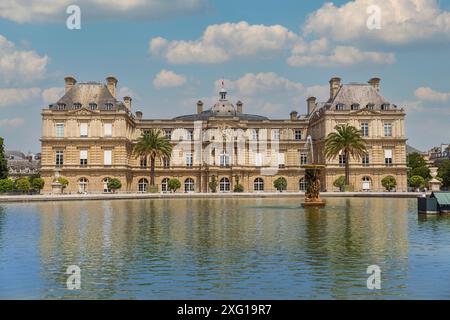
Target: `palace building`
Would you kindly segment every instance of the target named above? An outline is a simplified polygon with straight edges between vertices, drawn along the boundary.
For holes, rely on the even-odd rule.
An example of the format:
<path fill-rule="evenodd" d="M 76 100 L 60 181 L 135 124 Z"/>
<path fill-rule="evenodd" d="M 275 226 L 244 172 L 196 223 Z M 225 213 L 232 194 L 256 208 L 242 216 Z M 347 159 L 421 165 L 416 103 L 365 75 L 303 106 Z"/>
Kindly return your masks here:
<path fill-rule="evenodd" d="M 42 146 L 41 175 L 45 181 L 45 192 L 51 192 L 54 179 L 61 176 L 70 181 L 65 192 L 74 193 L 98 193 L 109 192 L 107 182 L 112 178 L 117 178 L 123 183 L 120 192 L 147 192 L 149 187 L 150 159 L 136 158 L 132 155 L 133 147 L 139 137 L 147 130 L 154 128 L 159 129 L 170 139 L 174 146 L 171 159 L 158 160 L 156 164 L 156 183 L 160 192 L 168 192 L 167 182 L 171 178 L 177 178 L 183 187 L 177 192 L 210 192 L 209 183 L 213 178 L 218 182 L 217 192 L 232 192 L 236 184 L 242 185 L 245 192 L 275 192 L 274 180 L 283 176 L 287 181 L 287 192 L 305 191 L 306 187 L 302 166 L 309 163 L 323 164 L 322 187 L 323 191 L 339 191 L 332 184 L 338 177 L 344 175 L 344 158 L 339 156 L 332 160 L 325 159 L 323 151 L 326 137 L 339 124 L 349 124 L 359 128 L 367 143 L 368 154 L 363 158 L 350 160 L 350 178 L 355 191 L 384 191 L 381 181 L 385 176 L 392 175 L 397 181 L 396 191 L 407 191 L 406 140 L 404 119 L 405 111 L 386 100 L 380 93 L 380 79 L 374 77 L 364 84 L 342 84 L 340 78 L 335 77 L 330 80 L 330 98 L 325 102 L 317 102 L 313 96 L 307 99 L 307 114 L 299 115 L 295 110 L 285 119 L 279 120 L 245 113 L 245 106 L 240 100 L 234 104 L 227 99 L 227 91 L 222 87 L 216 104 L 206 109 L 202 101 L 198 101 L 195 113 L 168 119 L 145 119 L 140 111 L 133 111 L 131 97 L 124 97 L 121 101 L 116 96 L 118 80 L 112 76 L 107 78 L 105 84 L 93 82 L 79 83 L 72 77 L 65 77 L 65 95 L 42 111 Z"/>

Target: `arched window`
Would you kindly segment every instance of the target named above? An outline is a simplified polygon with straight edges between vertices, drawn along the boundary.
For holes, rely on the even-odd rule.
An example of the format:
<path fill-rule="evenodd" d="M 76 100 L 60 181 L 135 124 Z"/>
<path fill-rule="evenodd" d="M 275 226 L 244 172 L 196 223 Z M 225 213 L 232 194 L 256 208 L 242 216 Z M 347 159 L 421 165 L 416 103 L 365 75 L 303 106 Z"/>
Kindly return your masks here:
<path fill-rule="evenodd" d="M 144 178 L 143 178 L 139 180 L 138 185 L 138 191 L 142 193 L 143 193 L 147 192 L 148 188 L 148 180 Z"/>
<path fill-rule="evenodd" d="M 372 103 L 370 103 L 366 105 L 367 109 L 372 110 L 374 109 L 374 104 Z"/>
<path fill-rule="evenodd" d="M 345 105 L 341 103 L 337 103 L 339 104 L 336 104 L 336 110 L 341 111 L 345 109 Z"/>
<path fill-rule="evenodd" d="M 80 104 L 82 103 L 74 103 L 73 105 L 73 109 L 80 109 L 82 105 Z"/>
<path fill-rule="evenodd" d="M 79 192 L 82 193 L 87 193 L 88 189 L 88 179 L 83 177 L 79 179 Z"/>
<path fill-rule="evenodd" d="M 165 178 L 162 180 L 161 187 L 162 192 L 168 192 L 170 191 L 168 186 L 169 178 Z"/>
<path fill-rule="evenodd" d="M 254 181 L 254 191 L 255 191 L 259 192 L 264 191 L 264 182 L 262 178 L 256 178 Z"/>
<path fill-rule="evenodd" d="M 95 103 L 90 103 L 89 106 L 91 110 L 96 110 L 97 108 L 97 104 Z"/>
<path fill-rule="evenodd" d="M 111 193 L 111 189 L 109 189 L 108 184 L 110 180 L 110 178 L 108 177 L 106 178 L 104 178 L 102 182 L 103 182 L 103 192 L 106 193 Z"/>
<path fill-rule="evenodd" d="M 187 178 L 184 183 L 185 188 L 185 192 L 187 193 L 190 192 L 194 192 L 194 180 L 191 178 Z"/>
<path fill-rule="evenodd" d="M 303 192 L 305 192 L 307 189 L 307 183 L 305 179 L 306 178 L 301 178 L 299 181 L 299 190 Z"/>
<path fill-rule="evenodd" d="M 105 106 L 105 110 L 113 110 L 113 104 L 111 103 L 106 103 Z"/>
<path fill-rule="evenodd" d="M 229 192 L 230 190 L 230 180 L 227 178 L 222 178 L 219 184 L 220 192 Z"/>
<path fill-rule="evenodd" d="M 359 104 L 356 103 L 354 104 L 351 105 L 351 110 L 359 110 Z"/>

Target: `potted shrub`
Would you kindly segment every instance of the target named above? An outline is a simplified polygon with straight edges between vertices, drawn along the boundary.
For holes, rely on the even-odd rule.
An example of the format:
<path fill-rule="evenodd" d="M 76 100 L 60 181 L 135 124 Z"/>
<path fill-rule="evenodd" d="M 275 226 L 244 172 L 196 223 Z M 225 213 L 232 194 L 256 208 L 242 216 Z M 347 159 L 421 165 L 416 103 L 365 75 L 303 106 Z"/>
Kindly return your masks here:
<path fill-rule="evenodd" d="M 31 188 L 35 190 L 40 194 L 40 193 L 43 188 L 45 184 L 45 183 L 43 179 L 39 177 L 34 178 L 30 179 Z"/>
<path fill-rule="evenodd" d="M 390 192 L 391 191 L 395 188 L 397 183 L 396 182 L 395 178 L 392 176 L 386 176 L 381 180 L 382 186 L 386 188 L 386 190 Z"/>
<path fill-rule="evenodd" d="M 216 177 L 214 176 L 212 176 L 211 180 L 208 185 L 209 185 L 209 187 L 212 193 L 216 193 L 218 184 L 217 181 Z"/>
<path fill-rule="evenodd" d="M 62 177 L 60 177 L 55 181 L 57 182 L 62 185 L 61 186 L 62 193 L 64 193 L 64 191 L 68 185 L 69 183 L 69 182 L 66 178 Z"/>
<path fill-rule="evenodd" d="M 168 181 L 168 187 L 171 192 L 174 193 L 180 188 L 181 188 L 181 182 L 177 179 L 173 178 Z"/>
<path fill-rule="evenodd" d="M 425 186 L 425 180 L 422 176 L 414 175 L 416 176 L 412 176 L 409 180 L 409 183 L 411 187 L 413 187 L 415 191 L 419 191 L 420 188 Z"/>
<path fill-rule="evenodd" d="M 113 179 L 110 179 L 107 185 L 109 190 L 110 188 L 113 192 L 114 193 L 122 187 L 120 180 L 116 178 L 111 178 Z"/>
<path fill-rule="evenodd" d="M 280 177 L 276 179 L 273 184 L 277 191 L 281 192 L 287 189 L 287 181 L 284 177 Z"/>

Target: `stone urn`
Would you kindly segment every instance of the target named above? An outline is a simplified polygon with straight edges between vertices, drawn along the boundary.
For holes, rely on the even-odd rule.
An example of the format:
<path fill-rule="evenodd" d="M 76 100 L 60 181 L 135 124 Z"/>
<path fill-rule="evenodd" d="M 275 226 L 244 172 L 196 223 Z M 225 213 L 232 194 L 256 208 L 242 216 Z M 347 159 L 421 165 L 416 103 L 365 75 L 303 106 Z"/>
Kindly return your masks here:
<path fill-rule="evenodd" d="M 437 175 L 437 172 L 438 168 L 436 167 L 431 167 L 430 169 L 430 173 L 432 178 L 429 182 L 429 187 L 430 191 L 440 191 L 440 190 L 442 183 L 438 180 L 436 179 Z"/>

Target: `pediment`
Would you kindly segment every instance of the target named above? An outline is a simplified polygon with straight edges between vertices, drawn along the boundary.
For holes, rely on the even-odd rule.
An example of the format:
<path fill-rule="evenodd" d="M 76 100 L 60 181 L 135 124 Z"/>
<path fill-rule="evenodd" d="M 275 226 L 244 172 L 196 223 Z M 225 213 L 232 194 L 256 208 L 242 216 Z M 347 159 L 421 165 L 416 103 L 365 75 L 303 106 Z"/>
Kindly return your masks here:
<path fill-rule="evenodd" d="M 80 108 L 82 109 L 70 110 L 68 113 L 68 114 L 73 115 L 92 115 L 96 114 L 96 112 L 92 110 L 88 109 L 84 107 Z"/>
<path fill-rule="evenodd" d="M 364 108 L 354 111 L 352 111 L 351 114 L 358 115 L 378 115 L 380 112 L 376 110 L 366 109 L 368 108 Z"/>

